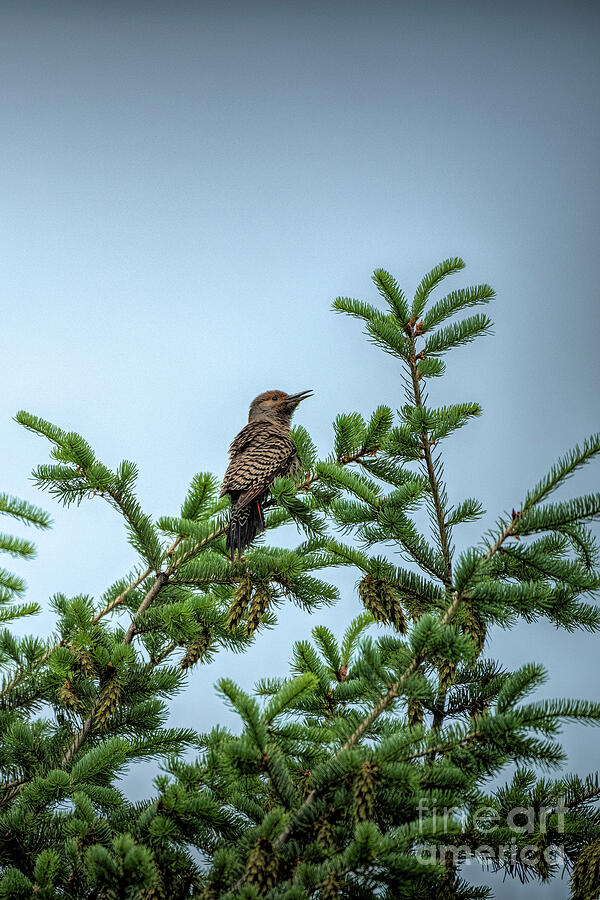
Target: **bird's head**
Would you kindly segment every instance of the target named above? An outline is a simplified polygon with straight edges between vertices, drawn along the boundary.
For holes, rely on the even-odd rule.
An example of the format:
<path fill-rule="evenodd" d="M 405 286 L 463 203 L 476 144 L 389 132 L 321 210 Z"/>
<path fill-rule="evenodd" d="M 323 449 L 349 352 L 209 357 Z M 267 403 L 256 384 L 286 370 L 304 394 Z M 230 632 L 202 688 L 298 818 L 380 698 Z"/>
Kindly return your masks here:
<path fill-rule="evenodd" d="M 262 393 L 253 400 L 250 406 L 248 421 L 251 422 L 264 420 L 273 421 L 289 427 L 293 413 L 301 401 L 312 395 L 312 390 L 298 392 L 291 395 L 279 390 L 273 390 Z"/>

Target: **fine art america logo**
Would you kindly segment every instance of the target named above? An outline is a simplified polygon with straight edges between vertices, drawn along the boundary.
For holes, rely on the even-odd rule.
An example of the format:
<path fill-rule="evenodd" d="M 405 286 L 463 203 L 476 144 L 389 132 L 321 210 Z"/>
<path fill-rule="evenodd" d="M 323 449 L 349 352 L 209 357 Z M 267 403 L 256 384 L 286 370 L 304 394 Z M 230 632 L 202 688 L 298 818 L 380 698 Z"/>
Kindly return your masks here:
<path fill-rule="evenodd" d="M 537 866 L 542 859 L 550 865 L 565 861 L 564 845 L 553 842 L 546 845 L 544 841 L 523 844 L 523 837 L 528 834 L 537 836 L 547 834 L 547 821 L 550 816 L 557 818 L 552 823 L 552 834 L 564 834 L 566 808 L 561 797 L 555 806 L 537 808 L 516 806 L 502 816 L 492 807 L 483 806 L 468 813 L 466 809 L 457 807 L 444 807 L 441 812 L 436 806 L 430 807 L 426 799 L 419 800 L 418 810 L 419 832 L 424 838 L 418 845 L 416 852 L 417 859 L 423 864 L 438 864 L 450 860 L 454 863 L 466 864 L 492 862 L 513 867 L 519 864 L 526 866 Z M 482 836 L 482 843 L 477 846 L 460 844 L 456 838 L 452 843 L 427 842 L 425 836 L 455 835 L 468 831 L 470 836 Z M 497 838 L 500 830 L 503 840 L 493 846 L 484 842 L 485 835 L 495 832 Z"/>

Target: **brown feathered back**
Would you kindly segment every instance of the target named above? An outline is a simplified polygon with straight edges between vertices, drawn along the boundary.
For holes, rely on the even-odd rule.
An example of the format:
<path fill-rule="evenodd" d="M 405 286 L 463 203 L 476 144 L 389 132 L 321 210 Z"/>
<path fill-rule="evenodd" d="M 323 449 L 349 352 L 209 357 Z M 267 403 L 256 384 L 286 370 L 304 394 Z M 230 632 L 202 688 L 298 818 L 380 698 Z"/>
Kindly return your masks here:
<path fill-rule="evenodd" d="M 226 493 L 237 494 L 236 502 L 244 504 L 266 491 L 275 478 L 287 474 L 291 467 L 296 453 L 296 448 L 289 435 L 289 430 L 273 421 L 262 420 L 251 422 L 240 431 L 232 443 L 229 451 L 231 459 L 223 481 L 221 495 Z"/>
<path fill-rule="evenodd" d="M 231 516 L 227 539 L 227 548 L 240 553 L 264 527 L 263 505 L 270 487 L 275 478 L 289 475 L 299 464 L 295 446 L 289 435 L 291 418 L 296 407 L 310 392 L 291 395 L 276 390 L 265 392 L 253 400 L 249 412 L 249 422 L 234 439 L 230 448 L 230 462 L 222 484 L 221 495 L 229 493 L 231 502 Z"/>

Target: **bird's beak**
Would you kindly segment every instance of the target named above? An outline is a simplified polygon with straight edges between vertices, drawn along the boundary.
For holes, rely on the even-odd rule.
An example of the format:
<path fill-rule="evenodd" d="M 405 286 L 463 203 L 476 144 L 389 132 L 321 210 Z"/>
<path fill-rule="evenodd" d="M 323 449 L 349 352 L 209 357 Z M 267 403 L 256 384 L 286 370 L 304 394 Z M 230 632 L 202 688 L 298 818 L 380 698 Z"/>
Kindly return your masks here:
<path fill-rule="evenodd" d="M 289 396 L 285 398 L 285 402 L 287 405 L 296 406 L 303 400 L 313 395 L 313 390 L 305 390 Z"/>

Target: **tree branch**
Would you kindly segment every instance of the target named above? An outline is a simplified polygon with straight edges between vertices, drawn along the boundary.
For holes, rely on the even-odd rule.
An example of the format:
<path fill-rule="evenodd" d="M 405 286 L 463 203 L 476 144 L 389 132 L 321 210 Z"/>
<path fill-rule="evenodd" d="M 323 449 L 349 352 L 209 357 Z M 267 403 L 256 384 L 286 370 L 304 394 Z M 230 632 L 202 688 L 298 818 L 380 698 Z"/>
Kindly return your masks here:
<path fill-rule="evenodd" d="M 449 536 L 442 504 L 439 485 L 436 474 L 431 452 L 431 443 L 426 428 L 421 434 L 423 454 L 431 489 L 438 528 L 440 544 L 446 567 L 445 585 L 450 588 L 452 582 L 452 556 Z M 419 381 L 415 343 L 415 337 L 419 335 L 411 318 L 405 329 L 409 335 L 410 347 L 409 364 L 415 402 L 415 406 L 421 410 L 424 406 Z"/>
<path fill-rule="evenodd" d="M 341 754 L 357 744 L 369 728 L 397 697 L 403 685 L 417 670 L 424 660 L 422 655 L 415 657 L 398 681 L 390 687 L 377 704 L 364 719 L 336 754 L 334 758 L 338 758 Z M 274 850 L 287 841 L 296 826 L 297 819 L 313 802 L 317 795 L 317 789 L 313 788 L 295 814 L 273 843 Z M 520 514 L 515 512 L 511 521 L 501 533 L 484 558 L 489 559 L 500 550 L 504 542 L 512 533 Z M 454 617 L 461 604 L 466 597 L 457 593 L 441 620 L 442 627 L 448 625 Z M 244 882 L 245 875 L 235 885 L 234 890 L 238 890 Z"/>
<path fill-rule="evenodd" d="M 181 565 L 197 554 L 197 552 L 217 538 L 226 533 L 227 525 L 222 525 L 192 546 L 175 564 L 171 563 L 166 570 L 157 573 L 153 584 L 144 597 L 132 619 L 123 639 L 124 644 L 130 645 L 136 633 L 136 622 L 147 610 Z M 62 758 L 60 764 L 61 768 L 67 765 L 81 748 L 92 730 L 98 699 L 95 700 L 89 714 L 78 733 L 74 737 L 68 749 Z M 101 619 L 122 604 L 127 596 L 149 577 L 153 570 L 148 568 L 113 600 L 92 618 L 92 624 L 97 625 Z M 19 792 L 28 779 L 6 785 L 0 785 L 0 789 L 9 791 L 3 798 L 3 802 L 8 802 Z M 308 475 L 304 481 L 297 485 L 297 490 L 308 490 L 313 483 L 319 479 L 319 475 Z M 185 539 L 179 535 L 165 553 L 163 559 L 171 557 L 178 546 Z M 366 453 L 360 452 L 346 457 L 339 462 L 343 465 L 359 461 Z M 176 647 L 171 643 L 158 658 L 149 664 L 153 668 L 157 665 Z M 3 693 L 8 692 L 17 683 L 21 676 L 15 676 L 11 682 L 5 686 Z M 45 662 L 54 650 L 63 642 L 48 649 L 42 658 Z M 113 503 L 118 501 L 112 496 Z"/>

